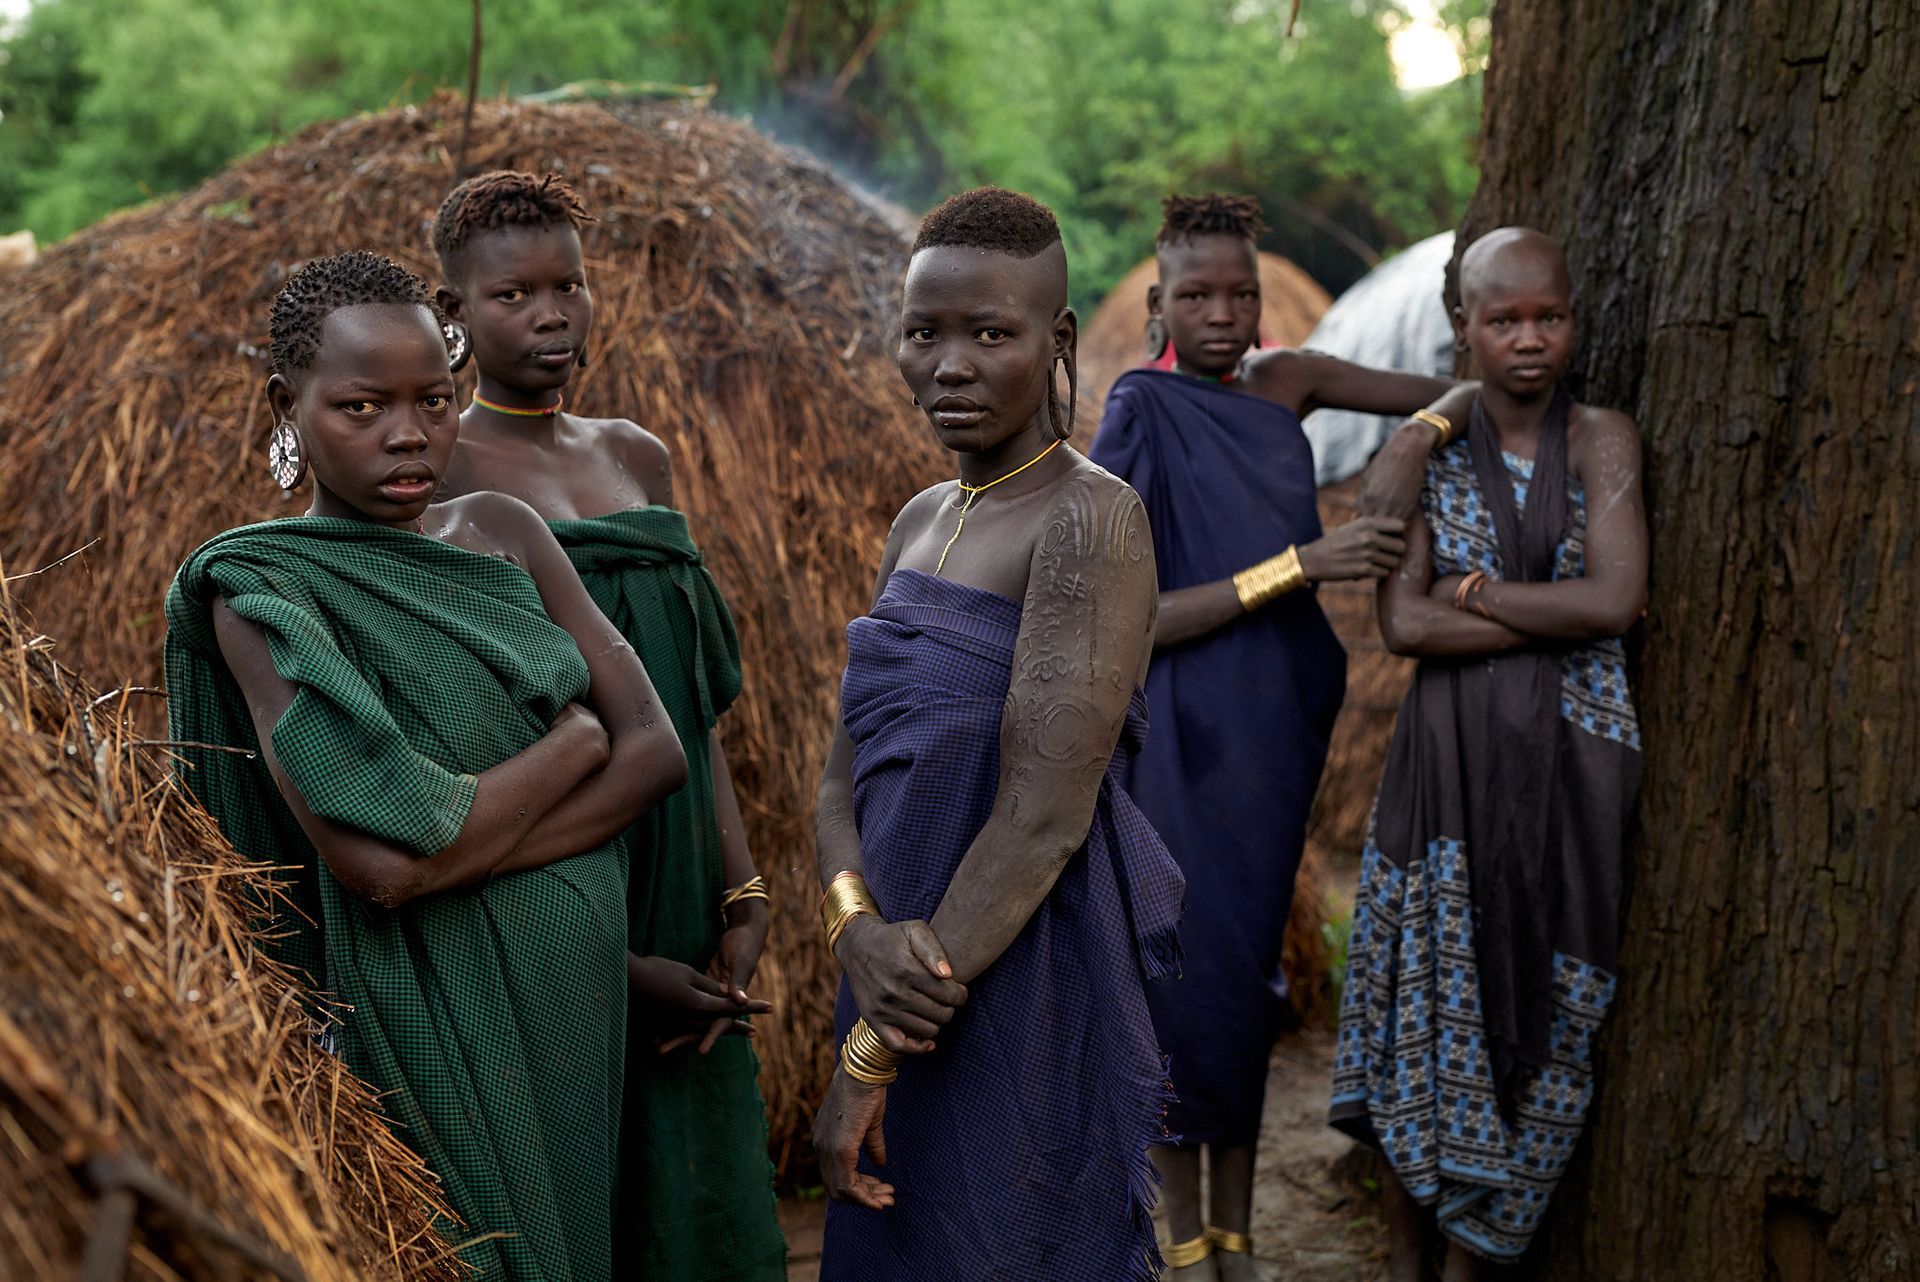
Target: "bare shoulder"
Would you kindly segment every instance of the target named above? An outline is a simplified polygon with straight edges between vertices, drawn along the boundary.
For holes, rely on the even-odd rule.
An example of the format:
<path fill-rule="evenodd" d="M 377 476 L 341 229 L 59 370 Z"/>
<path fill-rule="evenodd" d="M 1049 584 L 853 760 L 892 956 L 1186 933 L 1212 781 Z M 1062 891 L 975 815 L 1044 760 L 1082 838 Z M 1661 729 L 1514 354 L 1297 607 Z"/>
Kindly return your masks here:
<path fill-rule="evenodd" d="M 293 700 L 294 688 L 279 672 L 274 663 L 265 631 L 259 624 L 234 611 L 223 597 L 215 597 L 210 613 L 217 645 L 229 671 L 246 698 L 257 729 L 275 724 Z"/>
<path fill-rule="evenodd" d="M 669 470 L 671 466 L 670 451 L 663 440 L 632 420 L 623 418 L 585 419 L 585 424 L 612 450 L 620 455 L 636 473 Z"/>
<path fill-rule="evenodd" d="M 949 480 L 936 483 L 922 490 L 904 504 L 894 519 L 889 534 L 889 545 L 896 545 L 925 529 L 937 516 L 944 504 L 958 493 L 956 482 Z"/>
<path fill-rule="evenodd" d="M 1253 350 L 1243 358 L 1241 368 L 1242 378 L 1247 381 L 1285 376 L 1298 369 L 1311 354 L 1294 348 L 1274 347 Z"/>
<path fill-rule="evenodd" d="M 616 468 L 638 481 L 645 490 L 648 502 L 666 505 L 672 502 L 672 472 L 670 451 L 663 440 L 636 422 L 625 418 L 575 418 L 583 433 L 591 443 L 590 452 L 600 464 Z"/>
<path fill-rule="evenodd" d="M 1248 391 L 1271 399 L 1290 400 L 1299 395 L 1305 382 L 1310 380 L 1312 361 L 1328 359 L 1320 355 L 1291 348 L 1278 347 L 1252 351 L 1242 361 L 1239 382 Z"/>
<path fill-rule="evenodd" d="M 531 506 L 517 497 L 496 491 L 477 491 L 430 507 L 426 520 L 426 533 L 449 543 L 485 555 L 497 556 L 524 567 L 534 549 L 554 540 L 545 522 Z"/>
<path fill-rule="evenodd" d="M 1598 406 L 1574 404 L 1569 418 L 1568 443 L 1571 464 L 1578 473 L 1586 463 L 1637 464 L 1641 448 L 1639 430 L 1634 420 L 1623 412 Z"/>
<path fill-rule="evenodd" d="M 257 624 L 234 611 L 224 597 L 216 597 L 211 605 L 210 616 L 218 645 L 229 666 L 238 674 L 243 661 L 252 659 L 256 655 L 264 656 L 267 652 L 264 632 Z"/>

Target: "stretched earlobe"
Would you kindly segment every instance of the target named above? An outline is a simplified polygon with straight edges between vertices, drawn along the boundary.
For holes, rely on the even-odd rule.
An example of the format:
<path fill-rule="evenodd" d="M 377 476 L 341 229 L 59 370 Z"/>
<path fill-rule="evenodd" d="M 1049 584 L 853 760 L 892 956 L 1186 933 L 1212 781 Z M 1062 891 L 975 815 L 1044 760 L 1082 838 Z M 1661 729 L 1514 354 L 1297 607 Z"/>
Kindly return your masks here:
<path fill-rule="evenodd" d="M 1077 412 L 1077 358 L 1071 354 L 1063 360 L 1069 381 L 1069 404 L 1066 436 L 1061 439 L 1070 438 L 1073 434 Z"/>
<path fill-rule="evenodd" d="M 284 491 L 291 491 L 298 487 L 307 472 L 307 461 L 302 450 L 298 434 L 291 422 L 284 418 L 277 421 L 270 433 L 268 468 L 276 483 Z"/>
<path fill-rule="evenodd" d="M 1145 345 L 1146 357 L 1149 362 L 1157 362 L 1163 357 L 1170 341 L 1162 317 L 1156 314 L 1150 314 L 1145 324 Z"/>
<path fill-rule="evenodd" d="M 449 320 L 442 323 L 442 331 L 448 350 L 449 363 L 451 371 L 458 372 L 466 365 L 471 356 L 472 347 L 470 334 L 465 325 Z"/>
<path fill-rule="evenodd" d="M 1074 429 L 1077 412 L 1077 363 L 1072 356 L 1056 357 L 1055 364 L 1065 366 L 1069 383 L 1069 403 L 1065 423 L 1061 423 L 1056 416 L 1054 388 L 1053 365 L 1049 367 L 1046 407 L 1049 426 L 1056 439 L 1063 441 L 1070 439 Z"/>

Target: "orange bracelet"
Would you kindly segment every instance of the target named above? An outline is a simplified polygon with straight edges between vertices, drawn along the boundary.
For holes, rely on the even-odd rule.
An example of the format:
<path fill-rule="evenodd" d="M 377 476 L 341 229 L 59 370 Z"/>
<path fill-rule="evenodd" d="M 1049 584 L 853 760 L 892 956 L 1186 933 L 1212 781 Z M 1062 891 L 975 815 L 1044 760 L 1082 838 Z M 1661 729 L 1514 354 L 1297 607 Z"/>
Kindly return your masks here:
<path fill-rule="evenodd" d="M 1474 591 L 1469 594 L 1469 604 L 1473 610 L 1489 621 L 1494 621 L 1491 612 L 1479 595 L 1480 590 L 1484 588 L 1487 582 L 1493 581 L 1488 577 L 1483 577 L 1475 586 Z"/>
<path fill-rule="evenodd" d="M 1465 576 L 1457 587 L 1454 605 L 1457 610 L 1465 611 L 1467 607 L 1467 598 L 1469 594 L 1477 585 L 1488 577 L 1484 571 L 1474 570 Z"/>

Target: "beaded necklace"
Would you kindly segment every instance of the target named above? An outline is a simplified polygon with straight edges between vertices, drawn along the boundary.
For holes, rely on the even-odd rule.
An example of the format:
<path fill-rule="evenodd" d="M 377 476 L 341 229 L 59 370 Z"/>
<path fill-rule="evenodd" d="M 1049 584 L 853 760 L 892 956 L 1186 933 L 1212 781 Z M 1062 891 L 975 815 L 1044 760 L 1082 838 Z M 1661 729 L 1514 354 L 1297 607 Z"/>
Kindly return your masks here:
<path fill-rule="evenodd" d="M 551 417 L 559 414 L 564 404 L 564 393 L 560 393 L 552 406 L 534 409 L 526 409 L 507 406 L 484 398 L 476 391 L 472 398 L 472 404 L 506 416 L 530 418 L 535 417 Z"/>

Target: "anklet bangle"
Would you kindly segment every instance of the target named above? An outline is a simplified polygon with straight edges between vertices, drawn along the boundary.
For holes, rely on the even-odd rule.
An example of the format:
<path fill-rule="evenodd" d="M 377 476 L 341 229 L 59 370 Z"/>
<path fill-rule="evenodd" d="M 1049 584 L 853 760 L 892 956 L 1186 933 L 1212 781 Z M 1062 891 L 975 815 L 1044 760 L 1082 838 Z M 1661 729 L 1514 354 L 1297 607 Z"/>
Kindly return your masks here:
<path fill-rule="evenodd" d="M 1214 1240 L 1206 1230 L 1199 1236 L 1184 1242 L 1172 1243 L 1161 1249 L 1165 1261 L 1171 1268 L 1185 1268 L 1198 1264 L 1211 1256 L 1215 1247 Z"/>
<path fill-rule="evenodd" d="M 1251 1255 L 1253 1251 L 1253 1243 L 1249 1235 L 1209 1226 L 1205 1231 L 1214 1245 L 1221 1251 L 1234 1254 Z"/>

